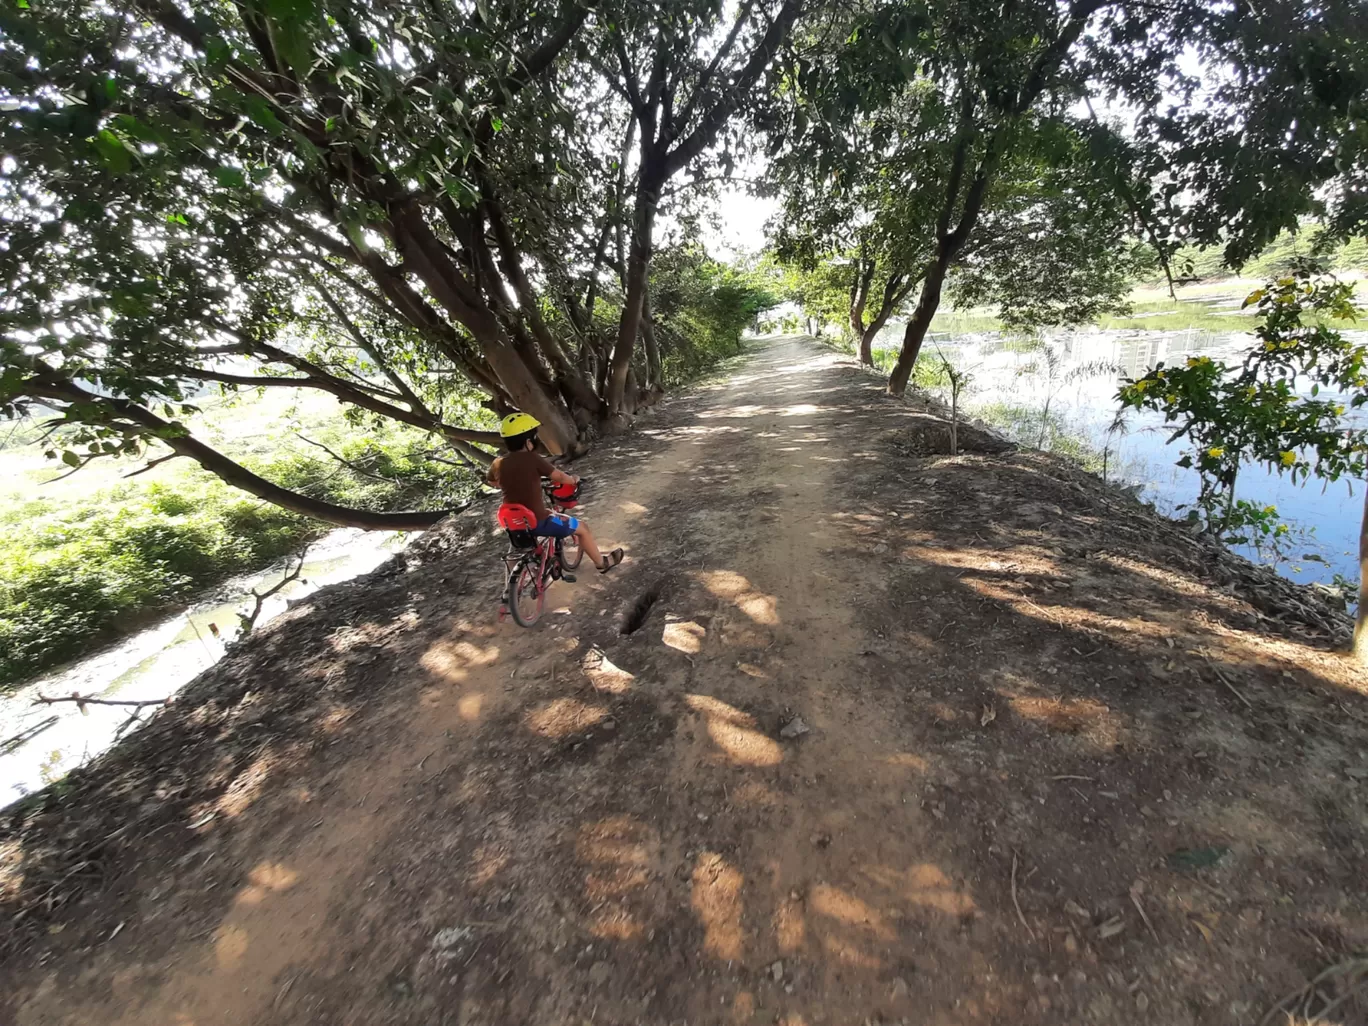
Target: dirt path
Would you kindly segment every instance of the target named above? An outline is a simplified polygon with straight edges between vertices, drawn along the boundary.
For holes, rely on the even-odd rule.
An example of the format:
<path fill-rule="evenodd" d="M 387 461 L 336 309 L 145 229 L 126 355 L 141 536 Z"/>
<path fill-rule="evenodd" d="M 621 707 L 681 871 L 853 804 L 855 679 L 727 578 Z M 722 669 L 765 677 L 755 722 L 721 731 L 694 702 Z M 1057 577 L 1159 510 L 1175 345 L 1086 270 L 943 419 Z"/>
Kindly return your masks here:
<path fill-rule="evenodd" d="M 131 755 L 102 793 L 125 822 L 67 873 L 96 876 L 18 954 L 5 1022 L 185 1024 L 782 1023 L 1247 1023 L 1326 966 L 1368 947 L 1368 701 L 1362 679 L 1308 630 L 1273 626 L 1214 578 L 1199 546 L 1085 478 L 1035 455 L 923 456 L 929 421 L 915 405 L 888 401 L 862 372 L 810 342 L 786 339 L 760 348 L 734 375 L 668 404 L 622 449 L 595 457 L 589 518 L 601 536 L 630 549 L 621 573 L 556 587 L 558 610 L 531 633 L 493 622 L 488 578 L 496 539 L 441 541 L 407 566 L 299 612 L 229 667 L 236 688 L 178 725 L 178 738 L 202 721 L 234 743 L 232 759 L 209 745 Z M 56 872 L 18 832 L 0 840 L 0 896 L 37 917 L 23 896 Z M 1368 1022 L 1350 995 L 1331 1021 Z"/>

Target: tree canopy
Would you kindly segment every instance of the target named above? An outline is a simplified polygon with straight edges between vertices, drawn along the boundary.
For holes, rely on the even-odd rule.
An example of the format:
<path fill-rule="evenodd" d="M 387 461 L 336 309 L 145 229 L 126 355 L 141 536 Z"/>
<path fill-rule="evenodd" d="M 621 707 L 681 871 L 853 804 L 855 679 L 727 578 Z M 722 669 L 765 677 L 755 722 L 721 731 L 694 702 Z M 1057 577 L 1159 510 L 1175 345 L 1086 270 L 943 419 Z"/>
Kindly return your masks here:
<path fill-rule="evenodd" d="M 778 234 L 781 256 L 807 262 L 832 258 L 847 266 L 852 329 L 861 332 L 871 286 L 897 280 L 882 296 L 897 308 L 914 279 L 917 295 L 888 388 L 902 392 L 948 281 L 964 301 L 998 303 L 1007 318 L 1027 324 L 1082 319 L 1117 301 L 1146 241 L 1166 267 L 1181 244 L 1223 245 L 1227 262 L 1239 263 L 1308 213 L 1322 217 L 1340 238 L 1363 231 L 1365 24 L 1362 2 L 1297 8 L 1277 1 L 1235 5 L 1084 0 L 1040 3 L 872 4 L 844 15 L 836 40 L 814 51 L 794 50 L 782 102 L 769 115 L 785 202 Z"/>
<path fill-rule="evenodd" d="M 678 215 L 707 194 L 686 186 L 732 177 L 739 160 L 769 161 L 766 183 L 783 197 L 775 238 L 779 258 L 821 274 L 824 305 L 836 294 L 864 348 L 895 313 L 911 308 L 890 390 L 901 392 L 942 296 L 999 306 L 1006 320 L 1026 326 L 1081 319 L 1118 304 L 1147 253 L 1171 269 L 1181 245 L 1218 246 L 1236 262 L 1311 215 L 1337 240 L 1365 229 L 1363 0 L 1310 8 L 1274 0 L 1238 5 L 1100 0 L 959 3 L 648 0 L 363 5 L 350 0 L 134 0 L 128 5 L 30 0 L 0 11 L 0 413 L 58 410 L 74 463 L 163 444 L 267 500 L 342 523 L 359 520 L 276 487 L 193 439 L 182 425 L 189 399 L 207 386 L 321 389 L 363 417 L 384 417 L 429 432 L 473 467 L 489 461 L 494 417 L 514 408 L 536 415 L 552 452 L 574 455 L 648 405 L 704 345 L 722 349 L 766 290 L 747 275 L 726 276 L 685 238 L 658 275 L 656 223 L 663 207 Z M 418 526 L 434 515 L 387 514 L 389 526 Z"/>

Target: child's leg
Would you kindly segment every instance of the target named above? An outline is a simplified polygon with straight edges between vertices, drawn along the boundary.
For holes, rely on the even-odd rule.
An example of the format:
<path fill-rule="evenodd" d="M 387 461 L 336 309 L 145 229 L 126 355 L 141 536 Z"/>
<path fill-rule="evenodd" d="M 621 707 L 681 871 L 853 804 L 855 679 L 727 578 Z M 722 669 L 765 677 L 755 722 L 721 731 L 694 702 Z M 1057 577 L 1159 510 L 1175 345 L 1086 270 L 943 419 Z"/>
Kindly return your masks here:
<path fill-rule="evenodd" d="M 582 549 L 589 557 L 596 567 L 602 567 L 602 556 L 587 525 L 580 521 L 577 529 L 574 533 L 579 542 Z"/>
<path fill-rule="evenodd" d="M 589 557 L 595 566 L 601 570 L 609 569 L 587 525 L 580 521 L 575 534 L 583 550 Z M 615 565 L 622 561 L 622 549 L 616 549 L 610 556 L 608 563 Z"/>

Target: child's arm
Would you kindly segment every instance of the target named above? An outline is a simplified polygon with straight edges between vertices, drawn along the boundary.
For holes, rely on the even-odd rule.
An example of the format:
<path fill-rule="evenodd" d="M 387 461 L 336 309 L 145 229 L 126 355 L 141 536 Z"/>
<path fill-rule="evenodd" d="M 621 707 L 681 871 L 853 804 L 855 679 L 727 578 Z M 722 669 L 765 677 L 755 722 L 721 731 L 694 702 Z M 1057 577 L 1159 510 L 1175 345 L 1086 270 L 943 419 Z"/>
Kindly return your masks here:
<path fill-rule="evenodd" d="M 502 456 L 495 459 L 488 470 L 486 480 L 488 484 L 495 487 L 499 487 L 499 472 Z"/>
<path fill-rule="evenodd" d="M 552 483 L 562 485 L 573 485 L 578 483 L 579 478 L 568 474 L 556 468 L 546 458 L 540 458 L 541 462 L 538 469 L 541 476 L 549 479 Z"/>

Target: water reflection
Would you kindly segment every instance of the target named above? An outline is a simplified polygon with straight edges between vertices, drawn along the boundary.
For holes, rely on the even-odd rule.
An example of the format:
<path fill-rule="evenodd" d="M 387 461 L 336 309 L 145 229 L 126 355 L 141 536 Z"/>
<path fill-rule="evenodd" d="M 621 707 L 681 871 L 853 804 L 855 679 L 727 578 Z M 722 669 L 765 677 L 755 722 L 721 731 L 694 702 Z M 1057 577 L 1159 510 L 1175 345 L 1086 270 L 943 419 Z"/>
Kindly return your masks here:
<path fill-rule="evenodd" d="M 1116 391 L 1121 379 L 1141 376 L 1160 362 L 1172 365 L 1199 351 L 1232 364 L 1242 359 L 1252 341 L 1246 333 L 1203 330 L 1163 331 L 1081 329 L 1048 333 L 1041 341 L 1048 352 L 992 333 L 935 338 L 947 358 L 972 375 L 970 394 L 963 400 L 971 416 L 980 416 L 1022 443 L 1084 457 L 1090 469 L 1101 471 L 1105 459 L 1107 477 L 1137 486 L 1138 494 L 1168 516 L 1182 515 L 1198 493 L 1197 472 L 1175 466 L 1183 443 L 1168 444 L 1171 429 L 1158 414 L 1129 412 L 1118 429 Z M 1237 485 L 1237 497 L 1274 506 L 1293 529 L 1292 546 L 1279 556 L 1244 546 L 1239 550 L 1255 561 L 1275 562 L 1282 574 L 1304 583 L 1331 583 L 1338 573 L 1350 581 L 1358 579 L 1357 540 L 1363 501 L 1356 482 L 1298 486 L 1260 466 L 1247 466 Z M 1368 332 L 1345 332 L 1347 338 L 1368 342 Z M 900 341 L 901 327 L 885 335 L 891 346 Z"/>

